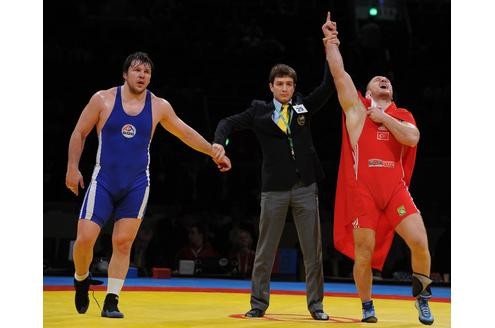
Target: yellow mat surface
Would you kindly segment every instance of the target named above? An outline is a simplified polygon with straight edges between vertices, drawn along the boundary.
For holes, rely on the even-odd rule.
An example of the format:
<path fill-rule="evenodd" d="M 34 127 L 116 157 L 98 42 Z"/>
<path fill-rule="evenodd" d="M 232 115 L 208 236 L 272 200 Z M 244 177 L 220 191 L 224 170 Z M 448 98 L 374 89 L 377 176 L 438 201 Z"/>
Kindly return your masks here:
<path fill-rule="evenodd" d="M 120 297 L 119 308 L 125 315 L 125 319 L 112 319 L 100 317 L 100 311 L 90 291 L 90 305 L 87 313 L 81 315 L 76 312 L 73 302 L 74 291 L 43 291 L 43 319 L 44 327 L 80 327 L 84 328 L 101 327 L 131 327 L 136 328 L 173 327 L 315 327 L 326 325 L 333 327 L 387 327 L 402 328 L 423 326 L 418 320 L 413 300 L 373 299 L 378 319 L 378 324 L 368 324 L 359 322 L 361 314 L 359 298 L 345 297 L 324 297 L 324 309 L 331 317 L 330 321 L 314 321 L 306 308 L 306 299 L 304 295 L 271 295 L 270 306 L 264 318 L 247 319 L 242 316 L 249 308 L 249 293 L 185 292 L 147 291 L 122 291 Z M 430 302 L 430 306 L 435 318 L 434 327 L 451 327 L 451 303 Z M 101 306 L 105 295 L 103 291 L 93 293 Z"/>

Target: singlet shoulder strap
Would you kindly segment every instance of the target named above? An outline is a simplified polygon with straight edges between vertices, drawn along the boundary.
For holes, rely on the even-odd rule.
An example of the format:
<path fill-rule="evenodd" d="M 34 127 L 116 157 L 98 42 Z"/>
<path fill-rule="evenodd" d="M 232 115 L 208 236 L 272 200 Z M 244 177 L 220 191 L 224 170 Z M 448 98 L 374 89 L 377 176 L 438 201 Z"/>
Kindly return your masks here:
<path fill-rule="evenodd" d="M 120 99 L 121 97 L 121 87 L 123 86 L 117 86 L 116 89 L 117 89 L 116 92 L 116 99 Z"/>
<path fill-rule="evenodd" d="M 148 104 L 151 105 L 151 91 L 149 90 L 147 90 L 146 100 L 145 101 L 147 106 Z"/>

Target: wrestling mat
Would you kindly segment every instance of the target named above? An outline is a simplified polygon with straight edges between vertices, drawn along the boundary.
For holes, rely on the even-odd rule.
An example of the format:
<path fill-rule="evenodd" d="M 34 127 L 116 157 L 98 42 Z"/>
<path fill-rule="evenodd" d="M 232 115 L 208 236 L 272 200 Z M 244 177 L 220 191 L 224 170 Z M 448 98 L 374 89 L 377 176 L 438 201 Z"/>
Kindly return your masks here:
<path fill-rule="evenodd" d="M 312 319 L 306 307 L 305 284 L 300 282 L 272 282 L 270 306 L 263 318 L 247 319 L 242 315 L 250 309 L 249 302 L 250 281 L 246 280 L 177 278 L 167 279 L 137 278 L 127 279 L 123 290 L 120 295 L 119 308 L 125 315 L 124 319 L 101 318 L 100 313 L 106 290 L 105 285 L 92 287 L 94 294 L 90 291 L 90 305 L 86 314 L 78 314 L 74 307 L 72 277 L 44 277 L 43 306 L 43 327 L 121 327 L 145 328 L 162 327 L 319 327 L 327 324 L 334 328 L 341 327 L 392 327 L 396 328 L 421 327 L 409 286 L 375 285 L 373 289 L 375 307 L 378 319 L 378 324 L 361 323 L 361 305 L 353 283 L 325 283 L 324 309 L 330 316 L 330 321 L 316 321 Z M 451 327 L 451 315 L 450 288 L 433 287 L 433 296 L 430 306 L 435 318 L 434 327 Z"/>

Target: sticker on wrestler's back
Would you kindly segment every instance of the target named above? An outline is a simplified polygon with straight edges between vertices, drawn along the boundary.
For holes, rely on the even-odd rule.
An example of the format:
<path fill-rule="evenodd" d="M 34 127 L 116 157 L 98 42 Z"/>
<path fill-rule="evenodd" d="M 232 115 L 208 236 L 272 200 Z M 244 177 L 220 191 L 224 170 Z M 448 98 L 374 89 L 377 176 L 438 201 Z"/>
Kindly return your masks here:
<path fill-rule="evenodd" d="M 132 138 L 135 136 L 136 132 L 136 128 L 131 124 L 126 124 L 122 127 L 121 131 L 122 135 L 126 138 Z"/>
<path fill-rule="evenodd" d="M 294 110 L 297 114 L 307 113 L 308 111 L 303 104 L 298 104 L 300 105 L 295 105 L 293 106 Z"/>

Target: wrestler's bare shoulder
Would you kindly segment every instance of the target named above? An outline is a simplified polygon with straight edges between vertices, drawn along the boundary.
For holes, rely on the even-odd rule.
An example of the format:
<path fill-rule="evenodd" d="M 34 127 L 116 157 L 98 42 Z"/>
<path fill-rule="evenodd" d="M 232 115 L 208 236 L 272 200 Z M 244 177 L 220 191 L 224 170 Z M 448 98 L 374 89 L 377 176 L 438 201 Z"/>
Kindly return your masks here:
<path fill-rule="evenodd" d="M 172 110 L 172 106 L 171 105 L 168 101 L 163 98 L 157 96 L 152 93 L 152 105 L 153 111 L 157 113 L 160 117 L 163 117 L 167 115 Z"/>
<path fill-rule="evenodd" d="M 89 102 L 97 106 L 103 106 L 103 107 L 111 109 L 113 107 L 115 100 L 117 87 L 112 87 L 112 88 L 104 90 L 100 90 L 94 93 Z"/>

